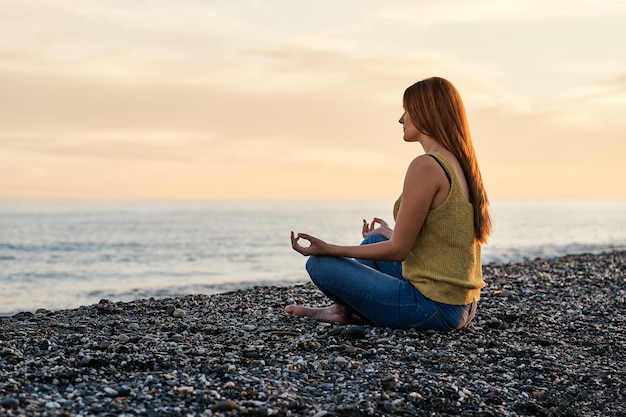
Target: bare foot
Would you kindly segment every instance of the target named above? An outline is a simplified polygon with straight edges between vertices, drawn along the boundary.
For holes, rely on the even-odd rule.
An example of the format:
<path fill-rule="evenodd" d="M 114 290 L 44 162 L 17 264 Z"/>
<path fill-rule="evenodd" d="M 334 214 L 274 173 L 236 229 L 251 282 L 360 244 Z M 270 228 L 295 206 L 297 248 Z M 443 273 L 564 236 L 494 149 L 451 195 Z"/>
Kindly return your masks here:
<path fill-rule="evenodd" d="M 332 304 L 331 306 L 324 308 L 315 308 L 293 304 L 285 307 L 285 312 L 288 316 L 299 317 L 308 317 L 315 320 L 336 322 L 342 324 L 346 324 L 349 322 L 346 308 L 342 305 L 338 304 Z"/>

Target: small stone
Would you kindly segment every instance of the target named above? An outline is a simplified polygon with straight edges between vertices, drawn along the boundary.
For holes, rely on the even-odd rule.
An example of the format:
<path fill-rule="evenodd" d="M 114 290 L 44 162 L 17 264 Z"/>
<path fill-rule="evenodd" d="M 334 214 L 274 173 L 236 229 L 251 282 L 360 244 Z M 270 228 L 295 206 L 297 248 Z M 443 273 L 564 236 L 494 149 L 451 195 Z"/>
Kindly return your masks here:
<path fill-rule="evenodd" d="M 257 327 L 255 325 L 249 324 L 244 324 L 242 328 L 246 331 L 252 331 L 256 330 Z"/>
<path fill-rule="evenodd" d="M 355 347 L 350 345 L 346 346 L 345 347 L 343 350 L 344 353 L 351 354 L 355 353 L 359 350 Z"/>
<path fill-rule="evenodd" d="M 41 339 L 39 343 L 39 346 L 41 350 L 48 350 L 52 345 L 52 344 L 49 340 L 45 339 Z"/>
<path fill-rule="evenodd" d="M 239 410 L 239 407 L 240 408 L 238 404 L 231 400 L 221 400 L 223 401 L 219 401 L 215 404 L 214 405 L 211 410 L 215 412 L 218 411 L 226 411 Z"/>
<path fill-rule="evenodd" d="M 19 401 L 13 398 L 9 397 L 3 397 L 0 401 L 0 406 L 6 409 L 15 409 L 19 407 Z"/>
<path fill-rule="evenodd" d="M 105 387 L 103 390 L 106 396 L 114 398 L 119 396 L 119 392 L 118 391 L 114 389 L 109 387 Z"/>
<path fill-rule="evenodd" d="M 100 350 L 105 350 L 114 342 L 106 340 L 100 343 L 99 346 L 98 346 Z"/>
<path fill-rule="evenodd" d="M 184 340 L 184 336 L 180 334 L 173 334 L 172 336 L 171 334 L 170 340 L 171 340 L 175 342 L 182 342 Z"/>
<path fill-rule="evenodd" d="M 341 334 L 344 337 L 352 339 L 361 339 L 365 338 L 367 334 L 367 330 L 363 327 L 358 325 L 352 325 L 343 330 Z"/>
<path fill-rule="evenodd" d="M 117 336 L 117 341 L 123 344 L 127 343 L 130 339 L 126 334 L 121 334 Z"/>
<path fill-rule="evenodd" d="M 393 389 L 397 383 L 397 379 L 395 376 L 389 375 L 391 376 L 387 376 L 382 379 L 382 385 L 384 389 L 389 390 Z"/>
<path fill-rule="evenodd" d="M 418 400 L 423 398 L 421 394 L 417 392 L 411 392 L 410 394 L 409 392 L 409 397 L 413 400 Z"/>
<path fill-rule="evenodd" d="M 49 401 L 45 403 L 45 408 L 52 409 L 57 409 L 61 407 L 61 405 L 57 402 L 53 401 Z"/>
<path fill-rule="evenodd" d="M 186 313 L 183 309 L 179 308 L 177 308 L 173 311 L 172 316 L 175 318 L 182 318 L 186 317 Z"/>

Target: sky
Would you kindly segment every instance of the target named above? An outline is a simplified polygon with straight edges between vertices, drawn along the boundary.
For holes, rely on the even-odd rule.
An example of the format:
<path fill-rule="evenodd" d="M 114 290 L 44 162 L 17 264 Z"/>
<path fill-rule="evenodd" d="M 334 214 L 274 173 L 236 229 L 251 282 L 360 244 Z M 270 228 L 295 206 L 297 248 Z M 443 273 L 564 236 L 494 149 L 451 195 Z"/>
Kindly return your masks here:
<path fill-rule="evenodd" d="M 0 0 L 0 199 L 395 199 L 400 193 L 406 168 L 413 158 L 423 153 L 419 144 L 402 142 L 402 91 L 415 82 L 431 76 L 445 77 L 455 85 L 463 97 L 485 185 L 491 199 L 625 199 L 626 187 L 626 1 L 594 0 L 316 0 L 219 1 L 215 0 Z"/>

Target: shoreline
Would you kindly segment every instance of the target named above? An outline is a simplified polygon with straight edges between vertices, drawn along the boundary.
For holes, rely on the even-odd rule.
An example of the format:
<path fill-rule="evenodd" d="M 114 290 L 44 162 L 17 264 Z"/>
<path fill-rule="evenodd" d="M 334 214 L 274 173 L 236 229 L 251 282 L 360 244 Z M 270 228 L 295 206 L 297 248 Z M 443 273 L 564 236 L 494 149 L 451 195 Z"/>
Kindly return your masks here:
<path fill-rule="evenodd" d="M 467 328 L 447 333 L 379 328 L 366 325 L 338 325 L 284 316 L 283 309 L 289 303 L 325 305 L 329 302 L 311 283 L 280 286 L 257 286 L 219 294 L 101 303 L 69 310 L 26 312 L 0 318 L 0 415 L 166 415 L 333 416 L 382 415 L 575 416 L 618 416 L 626 412 L 626 250 L 483 266 L 486 284 L 475 319 Z"/>
<path fill-rule="evenodd" d="M 2 310 L 7 306 L 0 304 L 0 319 L 9 317 L 21 313 L 33 313 L 46 310 L 53 311 L 71 310 L 97 304 L 98 300 L 105 299 L 117 302 L 130 303 L 151 298 L 161 299 L 183 297 L 188 295 L 197 294 L 213 295 L 248 289 L 258 286 L 287 287 L 310 282 L 302 263 L 295 274 L 302 277 L 297 279 L 255 279 L 235 281 L 220 281 L 208 283 L 185 285 L 175 291 L 170 287 L 164 287 L 144 288 L 140 286 L 131 286 L 125 291 L 121 290 L 116 293 L 110 291 L 111 285 L 105 288 L 93 288 L 88 291 L 89 297 L 82 295 L 74 297 L 74 302 L 51 302 L 50 298 L 39 293 L 38 296 L 47 301 L 35 303 L 29 301 L 27 306 L 17 307 L 7 294 L 4 298 L 0 297 L 0 301 L 14 306 L 7 310 Z M 609 253 L 626 251 L 626 246 L 614 246 L 608 248 L 590 249 L 563 254 L 541 255 L 530 255 L 507 258 L 503 257 L 499 260 L 483 261 L 483 266 L 504 265 L 514 263 L 523 263 L 532 262 L 539 259 L 544 260 L 551 260 L 566 256 L 590 255 L 594 256 Z M 45 294 L 50 294 L 55 289 L 49 288 Z"/>

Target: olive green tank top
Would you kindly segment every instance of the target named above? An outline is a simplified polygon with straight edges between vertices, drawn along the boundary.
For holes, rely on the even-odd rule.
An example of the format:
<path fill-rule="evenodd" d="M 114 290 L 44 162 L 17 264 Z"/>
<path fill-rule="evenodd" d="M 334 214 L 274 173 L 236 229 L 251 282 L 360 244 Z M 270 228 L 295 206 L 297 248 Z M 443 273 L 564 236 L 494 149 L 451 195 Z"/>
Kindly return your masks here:
<path fill-rule="evenodd" d="M 452 305 L 464 305 L 480 300 L 480 289 L 486 285 L 482 278 L 481 248 L 474 238 L 473 207 L 465 198 L 458 179 L 452 167 L 442 155 L 434 152 L 428 154 L 435 158 L 447 172 L 451 185 L 449 194 L 444 202 L 435 209 L 430 210 L 409 254 L 402 264 L 404 277 L 408 280 L 426 297 L 432 300 Z M 394 220 L 397 216 L 402 196 L 400 196 L 394 206 Z"/>

